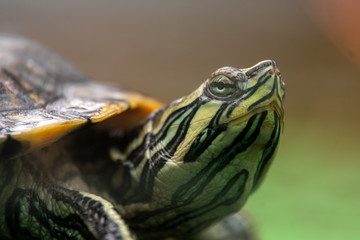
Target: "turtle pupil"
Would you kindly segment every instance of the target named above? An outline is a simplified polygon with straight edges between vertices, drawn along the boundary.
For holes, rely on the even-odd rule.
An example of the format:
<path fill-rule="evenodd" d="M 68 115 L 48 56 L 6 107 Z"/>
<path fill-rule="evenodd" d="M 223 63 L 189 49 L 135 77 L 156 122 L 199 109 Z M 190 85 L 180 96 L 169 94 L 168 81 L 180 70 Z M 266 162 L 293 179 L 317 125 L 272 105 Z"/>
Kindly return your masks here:
<path fill-rule="evenodd" d="M 219 82 L 217 83 L 217 87 L 219 90 L 223 90 L 225 88 L 225 84 L 223 82 Z"/>

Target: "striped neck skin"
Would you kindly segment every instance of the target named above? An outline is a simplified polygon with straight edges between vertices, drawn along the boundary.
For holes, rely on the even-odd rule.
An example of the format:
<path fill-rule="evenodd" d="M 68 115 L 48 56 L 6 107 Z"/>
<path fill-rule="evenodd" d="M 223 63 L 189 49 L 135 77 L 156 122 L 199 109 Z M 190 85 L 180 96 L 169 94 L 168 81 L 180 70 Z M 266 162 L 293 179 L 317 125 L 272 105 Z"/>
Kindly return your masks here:
<path fill-rule="evenodd" d="M 278 143 L 283 123 L 283 107 L 284 85 L 274 61 L 263 61 L 248 69 L 239 69 L 231 67 L 224 67 L 219 69 L 193 93 L 152 114 L 143 126 L 138 128 L 133 139 L 122 153 L 123 165 L 130 169 L 122 177 L 121 211 L 132 228 L 141 236 L 142 231 L 149 239 L 162 235 L 172 236 L 195 233 L 227 215 L 238 211 L 245 202 L 248 196 L 258 185 L 269 165 Z"/>

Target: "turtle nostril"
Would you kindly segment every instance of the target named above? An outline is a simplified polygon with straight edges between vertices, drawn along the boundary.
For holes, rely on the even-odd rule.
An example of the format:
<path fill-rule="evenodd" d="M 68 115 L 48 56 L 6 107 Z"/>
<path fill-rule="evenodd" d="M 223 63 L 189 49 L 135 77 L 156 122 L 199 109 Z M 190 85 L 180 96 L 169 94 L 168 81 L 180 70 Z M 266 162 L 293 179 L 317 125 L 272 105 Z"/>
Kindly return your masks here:
<path fill-rule="evenodd" d="M 281 75 L 280 71 L 277 67 L 275 70 L 275 74 L 280 77 Z"/>
<path fill-rule="evenodd" d="M 281 76 L 280 71 L 277 66 L 276 62 L 272 60 L 271 60 L 273 68 L 269 71 L 270 74 L 274 74 L 274 73 L 278 76 L 280 77 Z"/>
<path fill-rule="evenodd" d="M 277 69 L 277 65 L 275 61 L 271 60 L 272 64 L 275 69 Z"/>

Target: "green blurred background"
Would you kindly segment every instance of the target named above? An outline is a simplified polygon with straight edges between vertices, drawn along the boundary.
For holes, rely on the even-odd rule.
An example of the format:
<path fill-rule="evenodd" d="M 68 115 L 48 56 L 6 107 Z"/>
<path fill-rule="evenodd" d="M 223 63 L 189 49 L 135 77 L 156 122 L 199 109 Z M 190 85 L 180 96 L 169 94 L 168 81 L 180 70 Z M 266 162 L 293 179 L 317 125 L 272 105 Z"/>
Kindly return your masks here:
<path fill-rule="evenodd" d="M 285 127 L 277 157 L 262 187 L 250 198 L 246 207 L 252 214 L 261 240 L 359 239 L 360 207 L 360 137 L 360 109 L 359 105 L 360 69 L 336 47 L 337 42 L 328 36 L 317 16 L 326 15 L 326 11 L 318 15 L 319 8 L 313 8 L 311 1 L 303 2 L 287 0 L 241 0 L 202 0 L 104 1 L 77 0 L 51 1 L 42 0 L 23 1 L 1 0 L 0 5 L 0 31 L 32 38 L 52 49 L 86 73 L 101 81 L 116 82 L 167 102 L 191 92 L 217 68 L 225 65 L 248 67 L 264 59 L 272 59 L 277 62 L 286 85 L 286 110 Z"/>

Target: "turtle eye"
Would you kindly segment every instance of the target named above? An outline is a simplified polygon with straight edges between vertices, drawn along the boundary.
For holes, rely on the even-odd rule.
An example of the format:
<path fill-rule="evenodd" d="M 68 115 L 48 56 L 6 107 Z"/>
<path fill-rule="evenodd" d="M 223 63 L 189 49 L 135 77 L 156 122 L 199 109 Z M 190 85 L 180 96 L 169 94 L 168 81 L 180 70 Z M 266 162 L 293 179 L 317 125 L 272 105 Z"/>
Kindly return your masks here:
<path fill-rule="evenodd" d="M 219 75 L 210 79 L 208 87 L 209 92 L 215 96 L 218 97 L 222 98 L 230 96 L 236 91 L 236 87 L 233 81 L 227 77 L 223 75 Z"/>

